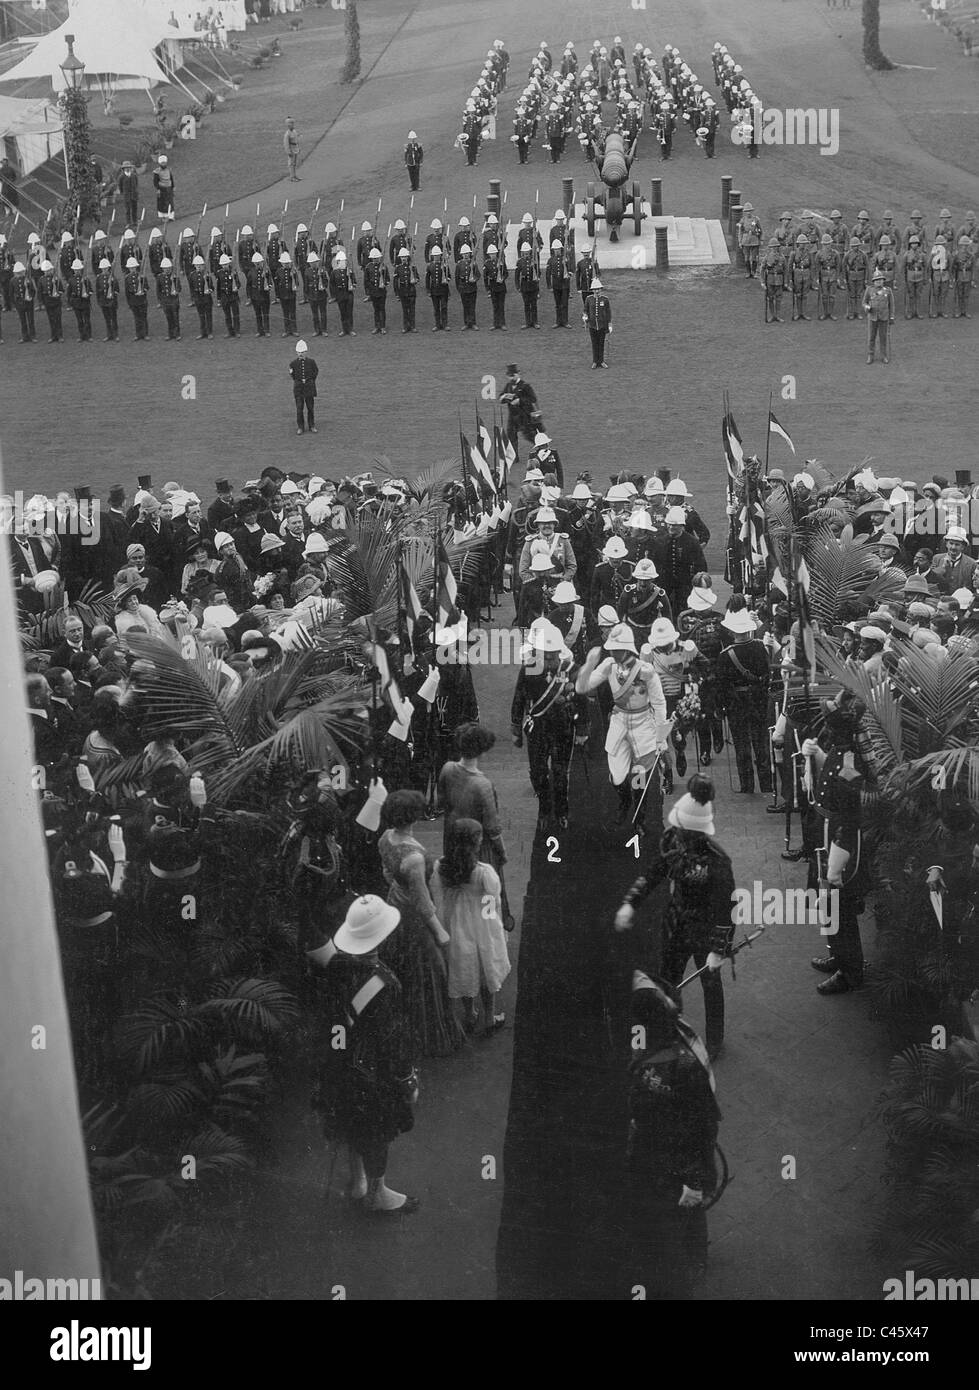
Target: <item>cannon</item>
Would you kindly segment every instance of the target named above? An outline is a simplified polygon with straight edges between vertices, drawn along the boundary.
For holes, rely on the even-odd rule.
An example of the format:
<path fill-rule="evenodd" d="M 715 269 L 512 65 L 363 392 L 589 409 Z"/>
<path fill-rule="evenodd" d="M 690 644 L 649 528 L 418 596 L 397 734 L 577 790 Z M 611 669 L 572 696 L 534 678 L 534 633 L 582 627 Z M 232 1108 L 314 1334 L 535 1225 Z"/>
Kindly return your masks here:
<path fill-rule="evenodd" d="M 596 184 L 590 180 L 586 186 L 585 219 L 589 237 L 595 239 L 597 220 L 603 217 L 609 229 L 611 242 L 619 241 L 618 231 L 628 216 L 632 218 L 636 236 L 641 235 L 643 211 L 642 200 L 638 181 L 629 182 L 629 173 L 634 159 L 637 139 L 627 151 L 623 136 L 614 131 L 607 136 L 601 155 L 601 165 L 596 161 L 596 167 L 605 189 L 604 196 L 596 191 Z"/>

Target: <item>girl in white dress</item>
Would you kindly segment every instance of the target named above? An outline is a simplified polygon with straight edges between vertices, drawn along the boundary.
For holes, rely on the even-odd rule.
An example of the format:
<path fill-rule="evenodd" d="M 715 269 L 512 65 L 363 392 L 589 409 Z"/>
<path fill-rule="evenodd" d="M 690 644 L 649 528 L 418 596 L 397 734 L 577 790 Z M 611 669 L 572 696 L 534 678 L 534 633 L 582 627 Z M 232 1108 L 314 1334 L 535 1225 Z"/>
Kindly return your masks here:
<path fill-rule="evenodd" d="M 503 1026 L 506 1014 L 496 1011 L 498 993 L 511 970 L 500 906 L 500 877 L 492 865 L 479 861 L 483 829 L 475 820 L 459 818 L 447 833 L 445 853 L 432 874 L 431 891 L 438 915 L 450 937 L 448 952 L 448 998 L 462 1001 L 464 1026 L 475 1031 L 482 1015 L 486 1032 Z"/>

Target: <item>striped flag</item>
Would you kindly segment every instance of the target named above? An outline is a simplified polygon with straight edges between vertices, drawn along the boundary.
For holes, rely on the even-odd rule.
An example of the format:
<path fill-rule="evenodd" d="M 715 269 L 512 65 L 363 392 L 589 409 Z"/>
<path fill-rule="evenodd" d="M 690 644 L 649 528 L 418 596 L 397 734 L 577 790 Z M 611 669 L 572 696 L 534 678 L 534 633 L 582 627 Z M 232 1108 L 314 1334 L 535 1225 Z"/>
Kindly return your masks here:
<path fill-rule="evenodd" d="M 797 560 L 795 570 L 795 581 L 800 639 L 802 648 L 811 678 L 815 678 L 816 664 L 815 635 L 809 605 L 810 577 L 805 560 L 800 553 Z"/>
<path fill-rule="evenodd" d="M 493 439 L 487 426 L 476 410 L 476 436 L 477 446 L 485 460 L 489 460 L 493 450 Z"/>
<path fill-rule="evenodd" d="M 487 458 L 479 448 L 471 444 L 465 435 L 461 433 L 461 445 L 465 456 L 471 465 L 473 471 L 490 495 L 495 497 L 497 489 Z M 477 498 L 481 504 L 482 498 L 477 487 Z M 470 479 L 474 475 L 469 473 Z"/>
<path fill-rule="evenodd" d="M 435 549 L 435 584 L 438 621 L 442 626 L 447 626 L 453 619 L 453 615 L 457 613 L 457 584 L 448 559 L 443 540 L 439 536 Z"/>
<path fill-rule="evenodd" d="M 400 607 L 404 629 L 403 638 L 406 656 L 406 673 L 407 671 L 407 659 L 415 655 L 415 633 L 416 625 L 424 611 L 420 599 L 410 578 L 403 557 L 399 562 L 398 571 L 400 598 Z"/>
<path fill-rule="evenodd" d="M 516 448 L 506 435 L 501 426 L 497 425 L 494 428 L 496 440 L 497 456 L 499 463 L 501 488 L 505 488 L 508 482 L 510 471 L 516 458 Z"/>
<path fill-rule="evenodd" d="M 744 465 L 744 451 L 741 437 L 732 413 L 728 410 L 724 416 L 722 424 L 722 439 L 729 479 L 733 486 Z"/>
<path fill-rule="evenodd" d="M 782 438 L 788 445 L 795 455 L 795 447 L 791 438 L 787 432 L 770 409 L 769 414 L 769 432 Z"/>
<path fill-rule="evenodd" d="M 375 640 L 372 649 L 372 659 L 380 677 L 380 694 L 387 698 L 397 721 L 403 724 L 410 720 L 410 711 L 406 709 L 406 705 L 399 688 L 391 673 L 386 649 L 381 642 Z"/>

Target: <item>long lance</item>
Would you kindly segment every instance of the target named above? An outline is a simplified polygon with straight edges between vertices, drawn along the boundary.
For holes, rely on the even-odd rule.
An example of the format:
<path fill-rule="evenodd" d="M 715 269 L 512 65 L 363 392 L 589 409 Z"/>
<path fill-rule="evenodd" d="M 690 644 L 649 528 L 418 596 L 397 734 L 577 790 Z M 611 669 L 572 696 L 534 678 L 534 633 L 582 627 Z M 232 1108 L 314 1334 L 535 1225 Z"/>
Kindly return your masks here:
<path fill-rule="evenodd" d="M 766 927 L 762 926 L 749 934 L 745 935 L 743 939 L 728 952 L 724 959 L 731 959 L 741 951 L 752 944 L 764 931 Z M 681 991 L 711 968 L 705 965 L 683 979 L 676 988 Z"/>

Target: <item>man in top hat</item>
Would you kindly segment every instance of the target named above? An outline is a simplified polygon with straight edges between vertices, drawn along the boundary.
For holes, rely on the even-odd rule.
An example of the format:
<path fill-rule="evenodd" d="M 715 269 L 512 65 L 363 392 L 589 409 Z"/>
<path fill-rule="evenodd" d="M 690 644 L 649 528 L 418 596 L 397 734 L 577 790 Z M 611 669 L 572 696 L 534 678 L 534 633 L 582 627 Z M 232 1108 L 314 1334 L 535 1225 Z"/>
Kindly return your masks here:
<path fill-rule="evenodd" d="M 531 626 L 528 636 L 529 660 L 519 671 L 511 709 L 511 726 L 514 745 L 521 748 L 526 735 L 531 783 L 539 801 L 538 830 L 550 830 L 552 813 L 559 829 L 568 825 L 568 775 L 579 703 L 575 690 L 576 670 L 572 654 L 565 645 L 561 631 L 546 619 L 540 619 Z"/>
<path fill-rule="evenodd" d="M 770 659 L 764 643 L 756 639 L 757 622 L 747 607 L 725 614 L 720 626 L 734 638 L 732 644 L 723 649 L 716 661 L 717 698 L 719 707 L 727 714 L 734 747 L 740 785 L 738 789 L 742 794 L 754 794 L 756 771 L 759 790 L 766 795 L 772 790 L 768 729 L 768 703 L 770 683 Z"/>
<path fill-rule="evenodd" d="M 209 504 L 207 511 L 207 520 L 212 529 L 216 531 L 225 527 L 234 520 L 236 512 L 233 495 L 233 491 L 229 479 L 223 478 L 215 481 L 216 498 Z"/>
<path fill-rule="evenodd" d="M 644 834 L 647 791 L 652 791 L 655 815 L 661 819 L 662 801 L 657 763 L 666 746 L 666 703 L 661 684 L 651 664 L 640 660 L 632 630 L 623 624 L 612 629 L 602 647 L 591 650 L 576 680 L 578 694 L 593 694 L 607 682 L 612 698 L 612 708 L 605 745 L 611 779 L 618 791 L 620 804 L 617 824 L 624 824 L 630 817 L 636 833 Z"/>
<path fill-rule="evenodd" d="M 304 340 L 299 340 L 296 345 L 296 356 L 288 367 L 293 381 L 293 389 L 296 408 L 297 434 L 303 434 L 308 424 L 309 433 L 316 433 L 314 401 L 317 393 L 316 380 L 318 373 L 318 365 L 308 354 L 308 346 Z"/>
<path fill-rule="evenodd" d="M 515 462 L 519 461 L 518 446 L 520 434 L 532 444 L 541 426 L 541 415 L 536 394 L 532 386 L 521 375 L 516 364 L 508 364 L 504 389 L 500 396 L 500 403 L 508 407 L 507 435 L 515 450 Z"/>
<path fill-rule="evenodd" d="M 884 284 L 884 272 L 879 269 L 874 272 L 871 284 L 864 293 L 863 306 L 868 322 L 868 350 L 867 363 L 872 364 L 875 359 L 876 343 L 880 343 L 881 359 L 885 364 L 889 362 L 889 327 L 894 324 L 895 312 L 894 292 Z"/>
<path fill-rule="evenodd" d="M 612 332 L 612 316 L 610 300 L 599 277 L 596 275 L 592 278 L 590 290 L 586 298 L 583 319 L 589 330 L 593 355 L 592 369 L 609 368 L 604 359 L 606 336 Z"/>

